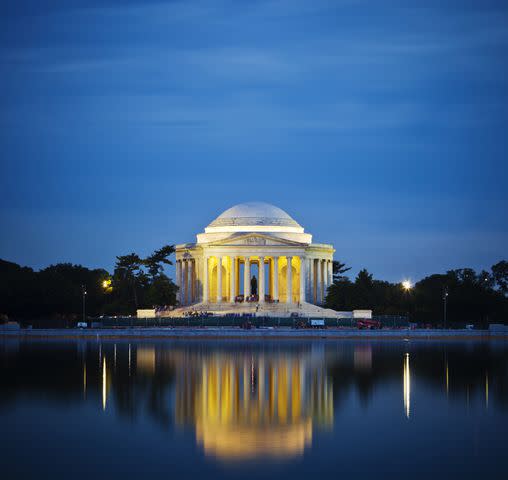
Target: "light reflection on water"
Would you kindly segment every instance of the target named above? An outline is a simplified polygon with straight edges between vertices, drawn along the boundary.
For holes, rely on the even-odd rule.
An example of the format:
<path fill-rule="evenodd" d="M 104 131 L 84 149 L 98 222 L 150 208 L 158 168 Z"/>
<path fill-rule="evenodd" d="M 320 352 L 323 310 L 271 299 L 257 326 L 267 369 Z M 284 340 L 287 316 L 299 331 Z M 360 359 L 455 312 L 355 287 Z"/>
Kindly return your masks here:
<path fill-rule="evenodd" d="M 176 421 L 181 424 L 190 424 L 195 426 L 197 442 L 203 446 L 205 453 L 223 459 L 243 459 L 266 456 L 271 457 L 288 457 L 302 454 L 305 447 L 311 443 L 313 426 L 316 422 L 321 427 L 331 427 L 333 423 L 333 391 L 322 361 L 310 358 L 310 352 L 303 353 L 238 355 L 225 353 L 215 354 L 199 354 L 190 363 L 193 367 L 186 369 L 176 367 Z"/>
<path fill-rule="evenodd" d="M 506 343 L 370 342 L 133 342 L 111 341 L 24 342 L 4 339 L 0 344 L 0 419 L 16 407 L 23 416 L 43 403 L 63 414 L 62 402 L 71 407 L 86 406 L 93 426 L 101 429 L 103 418 L 111 418 L 108 428 L 119 428 L 126 422 L 134 425 L 133 437 L 142 450 L 148 443 L 155 453 L 160 444 L 151 444 L 154 433 L 147 435 L 144 427 L 155 422 L 159 429 L 181 437 L 180 442 L 192 435 L 194 450 L 186 443 L 185 453 L 196 464 L 205 458 L 222 465 L 240 465 L 253 461 L 267 475 L 272 461 L 289 466 L 297 459 L 306 466 L 309 458 L 325 450 L 329 455 L 320 459 L 320 468 L 332 468 L 340 455 L 337 445 L 344 451 L 343 464 L 366 449 L 383 464 L 389 456 L 383 456 L 384 437 L 391 438 L 386 443 L 392 451 L 405 452 L 405 461 L 423 462 L 436 446 L 433 441 L 411 451 L 411 443 L 422 442 L 426 435 L 449 436 L 440 445 L 450 449 L 449 455 L 463 455 L 474 447 L 467 459 L 469 472 L 489 459 L 493 449 L 508 439 L 504 429 L 499 428 L 508 418 L 508 349 Z M 447 419 L 453 417 L 455 428 L 446 430 Z M 472 420 L 483 429 L 467 430 Z M 20 438 L 20 454 L 26 454 L 26 446 Z M 64 422 L 62 431 L 77 433 Z M 490 445 L 490 453 L 478 451 L 485 445 Z M 14 421 L 10 439 L 18 434 Z M 15 441 L 6 447 L 17 453 Z M 212 467 L 202 464 L 202 474 Z M 40 435 L 52 435 L 41 430 Z M 173 463 L 183 459 L 175 457 Z"/>
<path fill-rule="evenodd" d="M 409 353 L 404 354 L 403 376 L 404 408 L 406 416 L 409 420 L 410 414 L 411 390 L 411 381 L 409 359 Z"/>

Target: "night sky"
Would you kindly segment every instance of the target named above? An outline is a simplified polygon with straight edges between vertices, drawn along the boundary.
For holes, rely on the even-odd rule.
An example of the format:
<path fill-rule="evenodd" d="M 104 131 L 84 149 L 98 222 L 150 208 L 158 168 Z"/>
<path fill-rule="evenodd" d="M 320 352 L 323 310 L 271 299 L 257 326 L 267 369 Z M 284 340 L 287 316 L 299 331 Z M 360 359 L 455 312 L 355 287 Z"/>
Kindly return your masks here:
<path fill-rule="evenodd" d="M 357 271 L 366 266 L 376 277 L 396 281 L 462 267 L 487 268 L 508 255 L 508 1 L 358 1 L 278 0 L 255 2 L 3 0 L 0 9 L 0 258 L 37 268 L 64 261 L 112 269 L 116 256 L 134 251 L 144 255 L 164 244 L 194 241 L 197 233 L 226 208 L 245 201 L 265 201 L 283 208 L 314 235 L 314 241 L 334 243 L 337 257 Z"/>

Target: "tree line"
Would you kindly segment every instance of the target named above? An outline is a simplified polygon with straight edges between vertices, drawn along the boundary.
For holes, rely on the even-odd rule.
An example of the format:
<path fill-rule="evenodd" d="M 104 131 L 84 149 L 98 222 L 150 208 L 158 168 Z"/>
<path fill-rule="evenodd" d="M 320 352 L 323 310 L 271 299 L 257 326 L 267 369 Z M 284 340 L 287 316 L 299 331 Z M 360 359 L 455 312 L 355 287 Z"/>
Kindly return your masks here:
<path fill-rule="evenodd" d="M 174 245 L 165 245 L 144 259 L 135 253 L 116 257 L 116 263 L 112 275 L 106 269 L 91 269 L 69 263 L 59 263 L 37 271 L 0 258 L 0 314 L 3 318 L 24 319 L 50 318 L 54 320 L 61 320 L 64 325 L 67 320 L 75 320 L 81 316 L 83 311 L 83 297 L 85 297 L 87 316 L 134 314 L 137 308 L 145 308 L 157 305 L 175 305 L 178 288 L 164 272 L 164 266 L 173 264 L 169 257 L 175 252 Z"/>
<path fill-rule="evenodd" d="M 0 259 L 0 315 L 13 319 L 60 318 L 64 321 L 77 319 L 82 315 L 83 295 L 86 295 L 86 312 L 88 316 L 134 314 L 137 308 L 151 308 L 155 306 L 176 305 L 178 288 L 164 271 L 164 267 L 172 264 L 170 258 L 175 252 L 174 245 L 166 245 L 144 258 L 135 253 L 116 257 L 116 263 L 112 275 L 106 269 L 89 269 L 80 265 L 61 263 L 37 271 Z M 447 307 L 447 320 L 450 324 L 508 322 L 508 261 L 501 261 L 492 266 L 489 271 L 476 272 L 470 268 L 451 270 L 443 274 L 435 274 L 425 277 L 409 289 L 405 289 L 402 284 L 375 279 L 371 273 L 363 268 L 353 280 L 346 275 L 350 269 L 343 262 L 335 261 L 333 265 L 333 284 L 329 287 L 326 297 L 326 306 L 339 311 L 350 311 L 354 309 L 372 309 L 375 315 L 394 315 L 409 316 L 410 320 L 418 323 L 443 324 L 445 296 Z"/>
<path fill-rule="evenodd" d="M 349 270 L 342 262 L 334 262 L 333 271 L 334 280 L 328 291 L 326 298 L 326 306 L 339 311 L 350 311 L 354 309 L 372 309 L 375 315 L 395 315 L 408 316 L 411 322 L 444 325 L 446 301 L 446 320 L 450 325 L 472 323 L 482 325 L 490 323 L 508 323 L 508 261 L 500 261 L 491 267 L 490 271 L 483 270 L 478 272 L 471 268 L 453 269 L 443 274 L 435 274 L 425 277 L 412 286 L 375 279 L 371 273 L 364 269 L 360 271 L 353 281 L 343 274 Z"/>

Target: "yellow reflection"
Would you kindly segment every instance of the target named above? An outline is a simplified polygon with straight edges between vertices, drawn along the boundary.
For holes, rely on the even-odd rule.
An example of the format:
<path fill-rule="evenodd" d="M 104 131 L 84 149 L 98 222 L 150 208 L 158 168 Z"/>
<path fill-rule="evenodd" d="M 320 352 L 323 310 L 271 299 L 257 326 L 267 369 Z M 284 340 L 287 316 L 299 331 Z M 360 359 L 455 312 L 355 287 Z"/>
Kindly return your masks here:
<path fill-rule="evenodd" d="M 201 362 L 195 362 L 196 367 L 177 368 L 176 403 L 176 419 L 180 423 L 190 422 L 195 425 L 197 442 L 202 446 L 206 454 L 224 460 L 240 460 L 265 456 L 286 458 L 301 455 L 312 440 L 312 431 L 314 419 L 321 425 L 331 425 L 333 421 L 333 390 L 322 364 L 309 366 L 309 359 L 289 355 L 284 357 L 263 355 L 246 358 L 233 355 L 222 354 L 203 358 Z"/>
<path fill-rule="evenodd" d="M 409 420 L 410 414 L 410 397 L 411 393 L 410 374 L 409 357 L 409 353 L 406 353 L 404 358 L 403 375 L 404 397 L 404 408 L 406 416 Z"/>
<path fill-rule="evenodd" d="M 83 374 L 83 393 L 86 398 L 87 377 L 86 379 L 86 363 L 84 363 Z"/>
<path fill-rule="evenodd" d="M 106 359 L 104 356 L 103 360 L 102 379 L 102 405 L 104 411 L 106 409 L 107 397 L 107 376 L 106 363 Z"/>
<path fill-rule="evenodd" d="M 129 344 L 128 347 L 128 372 L 129 378 L 131 375 L 131 344 Z"/>
<path fill-rule="evenodd" d="M 136 368 L 147 373 L 153 373 L 155 370 L 155 348 L 153 347 L 147 348 L 149 347 L 137 348 Z"/>

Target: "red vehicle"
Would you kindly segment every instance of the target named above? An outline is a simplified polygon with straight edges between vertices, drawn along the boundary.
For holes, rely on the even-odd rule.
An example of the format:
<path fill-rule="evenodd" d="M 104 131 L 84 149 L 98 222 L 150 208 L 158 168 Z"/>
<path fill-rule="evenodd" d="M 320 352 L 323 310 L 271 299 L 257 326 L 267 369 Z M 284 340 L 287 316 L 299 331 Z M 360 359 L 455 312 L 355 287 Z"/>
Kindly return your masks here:
<path fill-rule="evenodd" d="M 378 320 L 366 319 L 361 319 L 357 320 L 357 328 L 361 330 L 362 329 L 372 329 L 370 330 L 377 329 L 381 329 L 382 327 L 381 322 L 377 321 Z"/>

